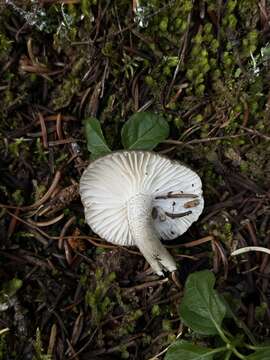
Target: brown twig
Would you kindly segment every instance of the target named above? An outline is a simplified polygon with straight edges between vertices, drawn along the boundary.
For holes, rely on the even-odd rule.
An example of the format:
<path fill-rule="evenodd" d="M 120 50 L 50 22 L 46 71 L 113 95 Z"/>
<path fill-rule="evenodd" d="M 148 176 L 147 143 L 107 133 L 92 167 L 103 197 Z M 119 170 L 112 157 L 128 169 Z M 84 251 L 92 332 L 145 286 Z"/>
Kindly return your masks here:
<path fill-rule="evenodd" d="M 264 139 L 269 141 L 270 140 L 270 136 L 265 135 L 254 129 L 246 128 L 248 127 L 242 126 L 240 124 L 240 128 L 251 134 L 258 136 Z"/>
<path fill-rule="evenodd" d="M 69 227 L 74 223 L 75 223 L 76 219 L 76 217 L 74 216 L 72 217 L 66 222 L 61 231 L 59 238 L 58 247 L 59 249 L 63 249 L 64 239 L 64 237 Z"/>
<path fill-rule="evenodd" d="M 167 278 L 163 279 L 154 281 L 146 282 L 142 284 L 136 285 L 132 287 L 128 288 L 124 288 L 122 289 L 125 295 L 133 291 L 138 291 L 142 290 L 146 288 L 157 286 L 161 284 L 163 284 L 169 281 L 169 279 Z"/>
<path fill-rule="evenodd" d="M 183 247 L 188 248 L 200 245 L 207 242 L 215 240 L 213 239 L 215 238 L 211 235 L 209 235 L 207 236 L 197 240 L 192 241 L 187 243 L 183 243 L 175 245 L 171 245 L 165 246 L 169 248 L 174 248 Z"/>
<path fill-rule="evenodd" d="M 56 132 L 59 140 L 63 140 L 63 135 L 62 126 L 62 122 L 61 124 L 62 118 L 61 114 L 60 112 L 57 116 L 56 125 Z"/>
<path fill-rule="evenodd" d="M 63 219 L 64 215 L 63 213 L 58 216 L 54 218 L 47 221 L 37 222 L 34 221 L 29 219 L 28 222 L 31 224 L 35 225 L 37 227 L 46 227 L 54 224 L 58 222 L 62 219 Z"/>
<path fill-rule="evenodd" d="M 39 120 L 41 128 L 43 143 L 44 148 L 46 149 L 48 148 L 47 131 L 43 115 L 39 112 L 38 115 Z"/>

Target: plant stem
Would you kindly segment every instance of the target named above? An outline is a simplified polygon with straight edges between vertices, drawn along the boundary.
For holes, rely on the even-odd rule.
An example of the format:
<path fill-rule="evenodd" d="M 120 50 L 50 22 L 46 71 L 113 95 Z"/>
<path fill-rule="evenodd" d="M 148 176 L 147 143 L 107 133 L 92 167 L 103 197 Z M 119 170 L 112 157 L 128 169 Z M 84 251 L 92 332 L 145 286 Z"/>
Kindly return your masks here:
<path fill-rule="evenodd" d="M 212 319 L 215 325 L 217 330 L 218 330 L 220 336 L 224 342 L 231 346 L 231 350 L 236 356 L 242 360 L 245 360 L 246 357 L 240 353 L 238 351 L 231 343 L 231 342 L 227 337 L 220 326 Z M 227 346 L 226 349 L 228 349 Z"/>
<path fill-rule="evenodd" d="M 211 317 L 212 320 L 220 336 L 224 342 L 230 345 L 231 343 L 231 342 L 227 337 L 220 326 L 218 325 L 214 319 L 214 318 Z"/>
<path fill-rule="evenodd" d="M 1 329 L 0 332 L 0 336 L 4 334 L 9 331 L 9 328 L 3 328 L 5 329 Z"/>
<path fill-rule="evenodd" d="M 242 320 L 237 319 L 235 315 L 233 317 L 235 321 L 235 322 L 239 328 L 243 330 L 246 335 L 253 344 L 256 344 L 256 342 L 255 338 L 252 333 L 247 326 Z"/>
<path fill-rule="evenodd" d="M 232 353 L 231 349 L 230 352 L 229 350 L 225 356 L 224 360 L 229 360 L 232 354 Z"/>
<path fill-rule="evenodd" d="M 239 353 L 237 349 L 235 348 L 232 349 L 232 350 L 235 355 L 242 360 L 245 360 L 246 358 L 243 354 Z"/>
<path fill-rule="evenodd" d="M 254 351 L 266 348 L 270 348 L 269 347 L 268 345 L 260 345 L 256 346 L 245 343 L 244 346 L 249 349 Z"/>
<path fill-rule="evenodd" d="M 206 354 L 209 355 L 207 356 L 211 355 L 221 352 L 223 352 L 227 350 L 228 350 L 226 346 L 225 346 L 223 347 L 222 347 L 215 349 L 212 351 Z"/>
<path fill-rule="evenodd" d="M 243 321 L 238 319 L 237 317 L 231 309 L 229 305 L 225 301 L 227 310 L 232 317 L 238 327 L 243 330 L 246 335 L 253 344 L 256 344 L 256 341 L 253 335 L 249 329 Z"/>

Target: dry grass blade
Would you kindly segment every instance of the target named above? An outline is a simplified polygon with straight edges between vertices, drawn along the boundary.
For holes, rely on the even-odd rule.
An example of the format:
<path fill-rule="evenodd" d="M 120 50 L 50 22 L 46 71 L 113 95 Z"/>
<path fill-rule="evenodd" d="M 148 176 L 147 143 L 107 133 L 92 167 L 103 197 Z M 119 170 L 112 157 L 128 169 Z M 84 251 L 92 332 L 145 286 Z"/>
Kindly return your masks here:
<path fill-rule="evenodd" d="M 258 246 L 248 246 L 246 247 L 245 247 L 235 250 L 231 253 L 231 256 L 235 256 L 249 252 L 262 252 L 268 254 L 270 254 L 270 249 L 264 247 Z"/>

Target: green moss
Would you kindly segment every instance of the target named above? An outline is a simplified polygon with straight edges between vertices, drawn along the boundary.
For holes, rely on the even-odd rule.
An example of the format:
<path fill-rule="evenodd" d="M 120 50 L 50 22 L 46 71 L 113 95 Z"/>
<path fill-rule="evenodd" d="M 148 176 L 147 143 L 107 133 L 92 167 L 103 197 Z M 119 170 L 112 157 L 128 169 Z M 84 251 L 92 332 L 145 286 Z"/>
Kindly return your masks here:
<path fill-rule="evenodd" d="M 166 32 L 168 28 L 168 19 L 169 18 L 166 17 L 162 18 L 161 23 L 160 21 L 159 27 L 162 32 Z"/>
<path fill-rule="evenodd" d="M 115 273 L 111 273 L 104 277 L 101 269 L 97 269 L 95 275 L 95 288 L 87 290 L 85 297 L 86 304 L 90 307 L 93 324 L 99 324 L 102 319 L 107 315 L 114 305 L 114 303 L 109 296 L 105 295 L 115 279 Z"/>
<path fill-rule="evenodd" d="M 0 292 L 0 304 L 3 305 L 4 305 L 10 301 L 12 297 L 16 294 L 18 290 L 22 287 L 23 283 L 21 279 L 17 278 L 13 278 L 13 279 L 3 284 L 2 284 Z"/>
<path fill-rule="evenodd" d="M 262 302 L 260 305 L 255 308 L 255 317 L 257 321 L 262 322 L 264 319 L 266 315 L 268 307 L 268 304 L 266 302 Z"/>
<path fill-rule="evenodd" d="M 254 180 L 262 186 L 266 188 L 270 181 L 270 147 L 267 141 L 263 141 L 259 144 L 255 145 L 247 150 L 244 154 L 244 160 L 241 165 L 243 170 L 244 165 L 244 170 L 251 179 Z"/>
<path fill-rule="evenodd" d="M 20 189 L 16 190 L 16 191 L 12 193 L 12 198 L 16 205 L 17 204 L 19 206 L 21 206 L 23 204 L 24 200 L 23 194 L 22 190 L 18 190 Z"/>
<path fill-rule="evenodd" d="M 36 338 L 34 344 L 35 352 L 35 356 L 34 356 L 33 360 L 52 360 L 52 356 L 44 353 L 44 351 L 42 341 L 41 333 L 39 328 L 37 328 L 36 333 Z"/>
<path fill-rule="evenodd" d="M 53 93 L 52 106 L 54 110 L 58 110 L 65 107 L 69 105 L 71 101 L 74 94 L 78 93 L 78 92 L 80 88 L 80 83 L 79 79 L 70 76 L 60 85 L 58 87 Z"/>
<path fill-rule="evenodd" d="M 23 138 L 18 138 L 13 142 L 9 143 L 9 151 L 14 157 L 18 158 L 22 150 L 24 145 L 25 145 L 25 139 Z"/>
<path fill-rule="evenodd" d="M 34 151 L 35 156 L 36 155 L 38 163 L 39 162 L 47 162 L 47 157 L 48 151 L 45 151 L 42 143 L 39 137 L 36 141 L 36 149 Z M 57 159 L 56 162 L 57 164 Z"/>
<path fill-rule="evenodd" d="M 163 319 L 162 322 L 162 329 L 165 331 L 171 331 L 172 329 L 172 325 L 170 321 L 166 319 Z"/>
<path fill-rule="evenodd" d="M 62 108 L 67 107 L 70 103 L 74 95 L 78 93 L 81 85 L 80 75 L 85 65 L 86 65 L 84 57 L 80 57 L 73 65 L 72 70 L 68 77 L 64 78 L 63 82 L 56 87 L 52 94 L 51 106 L 52 106 L 54 110 L 58 110 Z"/>
<path fill-rule="evenodd" d="M 82 0 L 81 3 L 81 10 L 84 16 L 91 17 L 93 16 L 91 6 L 94 5 L 94 6 L 97 5 L 97 0 Z"/>
<path fill-rule="evenodd" d="M 160 309 L 159 305 L 154 305 L 151 310 L 151 313 L 153 317 L 159 316 L 160 314 Z"/>
<path fill-rule="evenodd" d="M 203 121 L 203 116 L 201 114 L 197 114 L 195 118 L 195 122 L 199 123 Z"/>
<path fill-rule="evenodd" d="M 0 360 L 4 360 L 7 359 L 8 353 L 6 337 L 8 335 L 5 333 L 1 334 L 0 335 Z"/>
<path fill-rule="evenodd" d="M 11 47 L 12 42 L 5 34 L 0 32 L 0 61 L 3 61 L 7 60 L 9 54 L 11 50 L 12 46 Z"/>
<path fill-rule="evenodd" d="M 233 238 L 232 225 L 228 220 L 226 212 L 223 212 L 219 214 L 215 216 L 214 216 L 208 224 L 204 224 L 204 229 L 206 233 L 211 234 L 216 238 L 223 242 L 224 246 L 229 249 L 231 249 Z"/>

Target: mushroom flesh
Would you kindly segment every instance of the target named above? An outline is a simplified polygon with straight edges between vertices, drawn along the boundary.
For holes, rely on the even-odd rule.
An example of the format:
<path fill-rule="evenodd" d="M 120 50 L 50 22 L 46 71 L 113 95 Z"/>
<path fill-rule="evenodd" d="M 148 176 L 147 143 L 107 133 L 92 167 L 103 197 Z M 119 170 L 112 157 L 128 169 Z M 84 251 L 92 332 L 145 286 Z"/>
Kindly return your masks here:
<path fill-rule="evenodd" d="M 176 270 L 176 264 L 172 256 L 162 244 L 160 239 L 168 240 L 173 239 L 184 233 L 193 222 L 197 220 L 203 210 L 204 202 L 202 195 L 202 185 L 199 176 L 192 170 L 178 162 L 153 152 L 141 151 L 120 151 L 113 152 L 90 163 L 82 175 L 80 182 L 80 194 L 85 210 L 85 217 L 92 230 L 102 238 L 114 244 L 138 247 L 156 274 L 163 275 L 163 270 L 172 271 Z"/>

